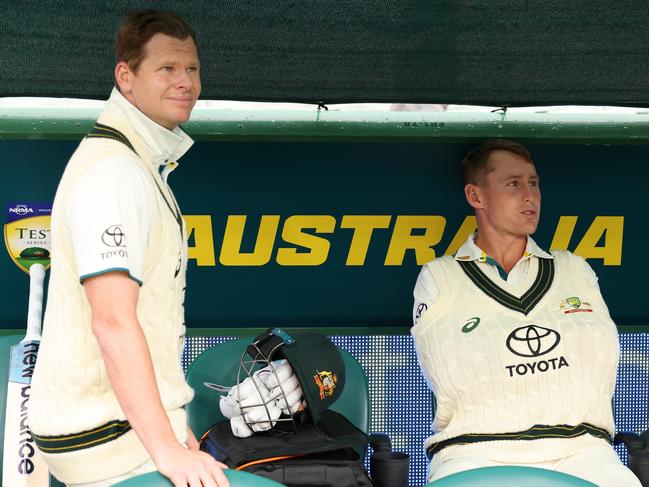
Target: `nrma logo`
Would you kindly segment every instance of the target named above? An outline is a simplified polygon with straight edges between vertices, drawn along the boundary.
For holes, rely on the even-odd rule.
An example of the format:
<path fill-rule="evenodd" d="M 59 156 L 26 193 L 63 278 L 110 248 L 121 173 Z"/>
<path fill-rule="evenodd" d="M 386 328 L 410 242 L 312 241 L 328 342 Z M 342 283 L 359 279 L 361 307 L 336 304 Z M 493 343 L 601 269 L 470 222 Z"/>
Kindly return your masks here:
<path fill-rule="evenodd" d="M 9 212 L 21 216 L 29 214 L 34 213 L 33 209 L 25 205 L 21 205 L 19 204 L 12 208 L 9 208 Z"/>

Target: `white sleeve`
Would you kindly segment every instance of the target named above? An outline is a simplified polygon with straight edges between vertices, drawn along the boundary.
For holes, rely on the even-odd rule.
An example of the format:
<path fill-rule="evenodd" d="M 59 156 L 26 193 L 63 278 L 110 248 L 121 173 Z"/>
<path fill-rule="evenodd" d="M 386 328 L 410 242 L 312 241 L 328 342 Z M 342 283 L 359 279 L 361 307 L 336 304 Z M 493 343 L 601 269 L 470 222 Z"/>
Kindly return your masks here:
<path fill-rule="evenodd" d="M 414 290 L 413 324 L 416 325 L 425 313 L 438 298 L 440 294 L 438 285 L 428 265 L 425 265 L 421 270 L 416 283 Z"/>
<path fill-rule="evenodd" d="M 596 274 L 592 268 L 585 259 L 582 258 L 584 269 L 589 286 L 593 288 L 596 296 L 600 299 L 600 306 L 609 314 L 608 308 L 603 298 L 598 282 L 598 278 Z"/>
<path fill-rule="evenodd" d="M 78 276 L 81 282 L 86 278 L 118 270 L 127 272 L 131 278 L 141 285 L 143 280 L 144 255 L 155 211 L 154 195 L 150 180 L 150 175 L 134 161 L 121 157 L 112 157 L 101 161 L 92 166 L 77 182 L 71 193 L 66 210 L 66 222 L 71 238 Z"/>
<path fill-rule="evenodd" d="M 585 259 L 584 262 L 584 266 L 587 277 L 589 284 L 589 285 L 593 287 L 599 291 L 598 277 L 592 268 Z"/>

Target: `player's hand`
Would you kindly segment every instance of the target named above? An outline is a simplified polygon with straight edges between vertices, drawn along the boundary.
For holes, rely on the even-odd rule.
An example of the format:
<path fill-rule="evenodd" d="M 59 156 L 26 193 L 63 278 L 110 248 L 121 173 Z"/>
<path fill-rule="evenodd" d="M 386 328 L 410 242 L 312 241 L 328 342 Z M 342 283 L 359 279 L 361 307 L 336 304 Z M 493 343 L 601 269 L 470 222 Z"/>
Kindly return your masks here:
<path fill-rule="evenodd" d="M 186 444 L 189 450 L 197 451 L 200 449 L 200 445 L 188 424 L 187 427 L 187 439 Z"/>
<path fill-rule="evenodd" d="M 166 477 L 177 487 L 230 487 L 229 482 L 223 471 L 227 466 L 218 462 L 205 452 L 187 449 L 178 444 L 177 446 L 162 448 L 156 454 L 154 461 L 160 473 Z"/>

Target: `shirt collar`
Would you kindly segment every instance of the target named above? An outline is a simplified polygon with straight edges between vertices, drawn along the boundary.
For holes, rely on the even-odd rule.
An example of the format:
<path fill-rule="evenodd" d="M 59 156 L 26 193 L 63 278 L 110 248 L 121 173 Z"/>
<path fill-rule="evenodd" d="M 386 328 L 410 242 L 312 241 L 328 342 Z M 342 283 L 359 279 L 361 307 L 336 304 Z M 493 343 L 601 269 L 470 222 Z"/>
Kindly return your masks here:
<path fill-rule="evenodd" d="M 454 256 L 455 260 L 466 261 L 473 261 L 477 260 L 483 262 L 487 262 L 487 254 L 475 244 L 475 239 L 476 233 L 474 233 L 468 237 L 466 242 L 462 245 Z M 540 258 L 553 259 L 553 256 L 549 253 L 541 249 L 532 238 L 528 236 L 527 241 L 526 248 L 521 260 L 529 257 L 533 255 Z"/>
<path fill-rule="evenodd" d="M 117 88 L 113 88 L 103 112 L 109 116 L 126 122 L 140 137 L 148 150 L 155 167 L 160 170 L 161 166 L 165 166 L 164 172 L 168 173 L 177 167 L 177 160 L 184 155 L 193 144 L 193 140 L 179 127 L 170 130 L 153 121 L 124 97 Z"/>

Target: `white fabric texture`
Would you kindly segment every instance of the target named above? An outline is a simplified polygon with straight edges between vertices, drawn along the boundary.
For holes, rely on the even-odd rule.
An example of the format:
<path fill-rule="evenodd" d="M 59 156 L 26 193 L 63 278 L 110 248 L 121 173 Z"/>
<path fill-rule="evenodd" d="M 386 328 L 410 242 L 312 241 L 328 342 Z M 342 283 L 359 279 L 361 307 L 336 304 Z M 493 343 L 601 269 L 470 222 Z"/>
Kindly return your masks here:
<path fill-rule="evenodd" d="M 177 162 L 194 143 L 181 128 L 177 127 L 171 131 L 149 119 L 145 114 L 131 104 L 117 89 L 113 88 L 109 99 L 102 113 L 107 118 L 125 121 L 133 131 L 139 135 L 143 146 L 150 158 L 154 168 L 159 170 L 161 165 L 166 165 L 167 161 Z M 165 181 L 169 171 L 173 170 L 176 166 L 172 165 L 161 171 Z"/>

